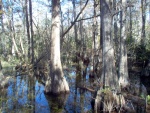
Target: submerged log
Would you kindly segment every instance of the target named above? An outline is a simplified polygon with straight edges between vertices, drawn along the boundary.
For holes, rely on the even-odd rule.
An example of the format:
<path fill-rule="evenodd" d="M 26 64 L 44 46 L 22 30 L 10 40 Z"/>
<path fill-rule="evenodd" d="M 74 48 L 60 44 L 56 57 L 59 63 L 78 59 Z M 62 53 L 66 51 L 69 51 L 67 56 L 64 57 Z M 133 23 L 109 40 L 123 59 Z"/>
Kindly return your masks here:
<path fill-rule="evenodd" d="M 95 90 L 89 87 L 83 86 L 79 86 L 77 87 L 88 91 L 89 91 L 93 93 L 95 93 Z"/>
<path fill-rule="evenodd" d="M 9 83 L 14 81 L 13 77 L 9 76 L 4 76 L 1 68 L 0 70 L 0 89 L 3 88 L 5 88 L 9 86 Z M 0 62 L 0 64 L 1 64 L 1 63 Z"/>

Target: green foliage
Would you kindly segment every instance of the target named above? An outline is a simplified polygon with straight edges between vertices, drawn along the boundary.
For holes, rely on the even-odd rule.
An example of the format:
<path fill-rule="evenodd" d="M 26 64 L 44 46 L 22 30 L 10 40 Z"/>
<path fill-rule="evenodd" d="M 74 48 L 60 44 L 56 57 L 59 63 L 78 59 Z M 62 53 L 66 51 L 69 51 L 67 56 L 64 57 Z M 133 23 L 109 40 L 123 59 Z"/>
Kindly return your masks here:
<path fill-rule="evenodd" d="M 144 99 L 145 99 L 145 96 L 142 94 L 139 96 Z"/>
<path fill-rule="evenodd" d="M 132 45 L 134 43 L 135 39 L 129 36 L 129 34 L 127 34 L 126 44 L 128 45 L 128 44 Z"/>
<path fill-rule="evenodd" d="M 5 12 L 3 10 L 0 10 L 0 15 L 1 15 Z"/>
<path fill-rule="evenodd" d="M 9 67 L 16 66 L 16 64 L 17 64 L 21 61 L 19 59 L 15 58 L 10 58 L 10 60 L 8 61 L 4 60 L 6 59 L 0 58 L 2 59 L 1 64 L 2 62 L 2 67 Z"/>
<path fill-rule="evenodd" d="M 106 94 L 110 92 L 110 88 L 109 87 L 105 87 L 107 88 L 101 90 L 102 93 Z"/>
<path fill-rule="evenodd" d="M 147 98 L 147 104 L 150 104 L 150 95 L 148 95 Z"/>
<path fill-rule="evenodd" d="M 150 57 L 150 51 L 148 51 L 144 45 L 139 45 L 135 48 L 136 56 L 136 60 L 139 61 L 147 61 Z"/>

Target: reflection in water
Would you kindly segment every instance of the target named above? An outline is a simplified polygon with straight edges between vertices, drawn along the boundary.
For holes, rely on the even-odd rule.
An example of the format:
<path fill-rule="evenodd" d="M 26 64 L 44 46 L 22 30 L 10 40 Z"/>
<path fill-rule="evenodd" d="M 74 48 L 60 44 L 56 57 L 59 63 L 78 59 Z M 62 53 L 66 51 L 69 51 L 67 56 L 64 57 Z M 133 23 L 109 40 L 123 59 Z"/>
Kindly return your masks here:
<path fill-rule="evenodd" d="M 87 84 L 89 84 L 89 79 L 87 76 L 85 81 L 84 79 L 84 83 L 82 80 L 81 73 L 76 79 L 77 72 L 72 71 L 70 72 L 65 72 L 65 73 L 67 76 L 67 78 L 66 78 L 69 83 L 70 87 L 70 94 L 68 95 L 62 95 L 58 97 L 52 96 L 45 96 L 44 91 L 44 86 L 41 84 L 36 80 L 26 75 L 18 76 L 16 78 L 16 82 L 12 82 L 10 83 L 8 88 L 6 89 L 1 90 L 0 105 L 0 112 L 5 113 L 17 113 L 15 112 L 22 113 L 34 113 L 32 112 L 39 113 L 83 113 L 91 110 L 91 103 L 90 105 L 91 97 L 91 93 L 78 88 L 77 85 L 78 84 L 82 83 Z"/>
<path fill-rule="evenodd" d="M 83 113 L 91 110 L 92 109 L 91 106 L 90 101 L 91 103 L 91 98 L 92 96 L 90 92 L 86 92 L 82 89 L 79 89 L 78 86 L 81 85 L 89 84 L 89 78 L 90 77 L 86 76 L 85 79 L 86 80 L 82 79 L 82 75 L 80 71 L 78 69 L 75 73 L 75 71 L 70 72 L 68 76 L 67 77 L 67 81 L 69 81 L 70 89 L 70 94 L 67 101 L 66 106 L 66 112 L 69 113 Z"/>

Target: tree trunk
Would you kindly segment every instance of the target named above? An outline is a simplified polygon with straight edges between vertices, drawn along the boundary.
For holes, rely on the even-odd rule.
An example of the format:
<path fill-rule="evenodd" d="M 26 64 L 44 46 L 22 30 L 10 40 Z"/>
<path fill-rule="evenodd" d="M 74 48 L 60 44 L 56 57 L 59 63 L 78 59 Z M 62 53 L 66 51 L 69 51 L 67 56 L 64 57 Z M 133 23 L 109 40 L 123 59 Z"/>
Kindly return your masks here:
<path fill-rule="evenodd" d="M 27 31 L 28 45 L 28 59 L 30 59 L 30 36 L 29 25 L 28 12 L 28 7 L 27 0 L 25 0 L 25 8 L 26 16 L 25 14 L 26 18 L 26 27 Z"/>
<path fill-rule="evenodd" d="M 92 35 L 93 39 L 92 37 L 93 41 L 92 47 L 93 53 L 92 55 L 93 59 L 93 76 L 95 73 L 95 69 L 96 67 L 95 66 L 98 61 L 96 60 L 98 60 L 97 57 L 94 56 L 97 56 L 98 52 L 97 54 L 98 50 L 97 51 L 98 47 L 98 41 L 96 33 L 97 29 L 97 25 L 96 12 L 96 3 L 97 5 L 96 0 L 94 0 L 94 6 L 93 4 L 94 8 L 94 12 L 93 25 L 93 37 Z"/>
<path fill-rule="evenodd" d="M 17 36 L 15 34 L 14 21 L 13 8 L 10 9 L 12 13 L 11 17 L 12 15 L 10 22 L 9 20 L 10 31 L 12 32 L 10 32 L 12 40 L 12 53 L 15 57 L 15 49 L 18 56 L 20 56 L 20 52 L 19 52 L 15 38 Z"/>
<path fill-rule="evenodd" d="M 20 35 L 20 44 L 23 56 L 24 54 L 25 56 L 25 53 L 23 45 L 22 37 Z"/>
<path fill-rule="evenodd" d="M 0 12 L 1 10 L 0 18 L 2 31 L 3 33 L 4 31 L 3 18 L 3 4 L 2 0 L 0 0 Z"/>
<path fill-rule="evenodd" d="M 52 0 L 52 26 L 51 31 L 52 29 L 50 50 L 51 51 L 50 58 L 50 73 L 48 78 L 46 82 L 45 91 L 45 93 L 60 94 L 62 92 L 69 92 L 69 87 L 67 82 L 64 76 L 62 69 L 61 61 L 60 56 L 60 0 Z"/>
<path fill-rule="evenodd" d="M 78 51 L 78 44 L 79 40 L 78 40 L 77 27 L 76 23 L 75 22 L 74 27 L 75 38 L 76 46 L 76 55 Z M 73 0 L 72 2 L 73 6 L 73 11 L 74 21 L 76 17 L 76 6 L 75 1 L 77 0 Z M 77 59 L 76 57 L 76 61 L 77 63 Z"/>
<path fill-rule="evenodd" d="M 31 62 L 33 65 L 34 61 L 34 43 L 33 38 L 34 34 L 33 30 L 33 26 L 32 22 L 33 24 L 32 20 L 33 22 L 32 17 L 32 2 L 33 1 L 29 0 L 29 7 L 30 21 L 30 25 L 31 39 L 31 49 L 32 57 Z"/>
<path fill-rule="evenodd" d="M 104 110 L 105 109 L 104 102 L 105 104 L 105 100 L 103 96 L 102 97 L 102 93 L 101 89 L 108 89 L 108 88 L 112 90 L 116 90 L 118 86 L 118 79 L 115 67 L 114 52 L 113 44 L 113 40 L 111 36 L 112 19 L 110 10 L 109 9 L 109 0 L 102 0 L 100 1 L 101 19 L 101 35 L 102 53 L 102 62 L 103 66 L 102 69 L 101 82 L 103 85 L 97 92 L 96 98 L 95 101 L 94 109 L 95 113 L 98 113 Z"/>
<path fill-rule="evenodd" d="M 118 69 L 119 65 L 119 51 L 120 45 L 118 43 L 120 42 L 118 34 L 119 33 L 118 30 L 118 23 L 120 23 L 116 20 L 118 20 L 118 15 L 117 13 L 114 17 L 114 21 L 113 19 L 114 23 L 114 31 L 113 29 L 114 33 L 114 37 L 115 43 L 114 41 L 115 47 L 114 45 L 115 49 L 114 47 L 115 51 L 115 52 L 116 60 L 115 58 L 116 62 L 116 66 Z M 117 8 L 117 1 L 115 0 L 113 0 L 113 7 L 114 11 L 115 11 L 119 10 Z M 118 70 L 117 73 L 118 75 Z"/>
<path fill-rule="evenodd" d="M 123 5 L 125 9 L 123 9 L 122 10 L 120 14 L 120 54 L 119 69 L 119 85 L 123 86 L 121 87 L 127 87 L 125 86 L 129 84 L 128 79 L 129 81 L 128 70 L 127 59 L 127 55 L 126 42 L 125 44 L 126 38 L 125 26 L 126 20 L 125 22 L 126 18 L 126 14 L 125 16 L 126 12 L 126 8 L 125 8 L 126 4 L 126 0 L 122 0 L 122 5 Z"/>
<path fill-rule="evenodd" d="M 142 26 L 141 39 L 141 45 L 145 45 L 145 22 L 146 16 L 145 12 L 146 8 L 146 0 L 141 0 L 141 8 L 142 12 L 141 10 L 142 14 L 141 12 L 142 18 Z"/>
<path fill-rule="evenodd" d="M 102 31 L 101 35 L 103 42 L 102 52 L 103 62 L 103 73 L 101 78 L 104 85 L 106 88 L 106 86 L 112 88 L 116 88 L 117 84 L 117 80 L 118 80 L 115 68 L 114 54 L 113 41 L 112 37 L 111 36 L 111 28 L 112 18 L 110 13 L 112 13 L 109 10 L 109 0 L 106 0 L 106 3 L 105 0 L 101 0 L 101 8 L 102 6 L 101 13 L 101 19 L 103 20 L 101 24 L 102 24 L 101 26 L 103 27 L 101 33 Z"/>
<path fill-rule="evenodd" d="M 61 43 L 60 47 L 62 51 L 63 49 L 64 36 L 63 38 L 62 35 L 64 31 L 63 18 L 63 14 L 61 6 L 60 5 L 61 18 L 61 34 L 60 45 Z"/>
<path fill-rule="evenodd" d="M 84 43 L 83 30 L 83 20 L 81 20 L 79 23 L 79 31 L 80 35 L 81 45 L 80 46 L 82 51 L 85 52 L 84 49 Z M 80 0 L 80 10 L 82 10 L 82 4 L 83 0 L 82 1 Z M 81 13 L 80 15 L 80 19 L 84 19 L 83 18 L 83 14 Z M 77 45 L 79 46 L 78 43 Z"/>
<path fill-rule="evenodd" d="M 130 38 L 130 42 L 133 43 L 131 42 L 132 40 L 132 7 L 129 7 L 130 15 L 130 29 L 129 27 L 130 31 L 129 30 L 130 34 L 130 36 L 129 34 Z"/>

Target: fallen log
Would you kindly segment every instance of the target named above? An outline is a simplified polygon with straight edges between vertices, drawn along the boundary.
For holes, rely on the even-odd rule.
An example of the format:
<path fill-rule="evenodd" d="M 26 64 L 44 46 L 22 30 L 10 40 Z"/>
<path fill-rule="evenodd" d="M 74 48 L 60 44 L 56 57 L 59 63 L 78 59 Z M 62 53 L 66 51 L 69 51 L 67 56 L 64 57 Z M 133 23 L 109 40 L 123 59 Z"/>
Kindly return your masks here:
<path fill-rule="evenodd" d="M 89 91 L 93 93 L 95 93 L 95 90 L 91 88 L 84 86 L 79 86 L 77 87 L 88 91 Z"/>
<path fill-rule="evenodd" d="M 129 94 L 125 94 L 122 96 L 126 97 L 124 98 L 132 101 L 132 102 L 140 106 L 144 106 L 143 107 L 147 104 L 146 103 L 145 99 L 144 99 L 140 97 Z"/>
<path fill-rule="evenodd" d="M 126 112 L 127 113 L 136 113 L 136 111 L 135 110 L 130 108 L 127 106 L 123 106 L 123 108 Z"/>

